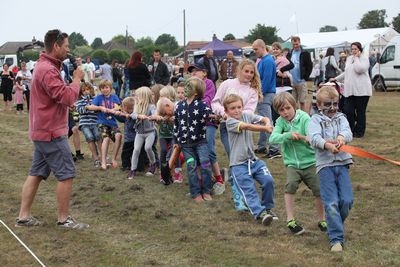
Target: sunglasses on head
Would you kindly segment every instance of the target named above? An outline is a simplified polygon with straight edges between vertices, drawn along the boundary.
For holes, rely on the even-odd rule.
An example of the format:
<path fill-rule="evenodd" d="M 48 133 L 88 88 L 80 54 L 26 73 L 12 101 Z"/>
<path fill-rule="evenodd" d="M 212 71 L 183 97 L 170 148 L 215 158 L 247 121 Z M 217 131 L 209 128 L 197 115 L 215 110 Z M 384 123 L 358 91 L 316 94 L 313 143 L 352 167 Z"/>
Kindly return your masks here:
<path fill-rule="evenodd" d="M 64 36 L 65 34 L 60 30 L 58 30 L 58 33 L 56 39 L 57 41 L 61 41 L 64 40 L 65 37 Z"/>

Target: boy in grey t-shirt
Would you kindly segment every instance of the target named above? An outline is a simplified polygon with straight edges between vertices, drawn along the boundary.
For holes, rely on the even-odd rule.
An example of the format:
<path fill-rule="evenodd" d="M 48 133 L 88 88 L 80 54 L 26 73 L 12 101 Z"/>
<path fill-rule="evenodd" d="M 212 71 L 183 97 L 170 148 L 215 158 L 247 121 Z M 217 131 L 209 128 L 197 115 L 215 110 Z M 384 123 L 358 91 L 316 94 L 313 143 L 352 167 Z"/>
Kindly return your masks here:
<path fill-rule="evenodd" d="M 273 219 L 277 220 L 278 218 L 271 209 L 274 207 L 274 181 L 264 161 L 258 159 L 255 154 L 252 147 L 253 146 L 252 131 L 266 131 L 271 133 L 273 128 L 268 118 L 252 114 L 242 112 L 243 108 L 243 102 L 241 97 L 235 94 L 231 94 L 226 97 L 223 104 L 224 104 L 225 113 L 228 117 L 226 121 L 231 152 L 230 157 L 230 170 L 232 178 L 237 183 L 240 192 L 251 213 L 256 219 L 261 220 L 262 224 L 269 225 Z M 258 182 L 262 189 L 262 193 L 261 202 L 257 191 L 254 180 Z"/>

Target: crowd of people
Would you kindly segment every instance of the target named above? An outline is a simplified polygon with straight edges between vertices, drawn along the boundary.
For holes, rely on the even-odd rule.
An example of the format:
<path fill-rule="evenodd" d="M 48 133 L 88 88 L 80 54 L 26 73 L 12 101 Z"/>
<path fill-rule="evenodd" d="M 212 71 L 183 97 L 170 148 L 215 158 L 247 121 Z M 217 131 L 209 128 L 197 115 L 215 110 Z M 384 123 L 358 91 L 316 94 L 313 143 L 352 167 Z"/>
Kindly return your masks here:
<path fill-rule="evenodd" d="M 236 61 L 230 51 L 220 67 L 217 64 L 210 49 L 198 63 L 189 66 L 188 73 L 171 86 L 171 74 L 167 65 L 161 59 L 161 50 L 154 50 L 152 62 L 146 66 L 139 51 L 134 52 L 126 64 L 125 80 L 115 73 L 116 63 L 105 62 L 100 68 L 101 80 L 98 85 L 99 92 L 95 93 L 94 68 L 77 59 L 77 67 L 68 81 L 60 74 L 68 51 L 68 35 L 58 30 L 50 30 L 45 37 L 45 52 L 41 54 L 33 75 L 17 74 L 17 84 L 29 80 L 30 95 L 29 132 L 34 144 L 34 156 L 28 178 L 23 186 L 20 214 L 15 226 L 36 226 L 42 223 L 31 215 L 31 207 L 39 185 L 52 171 L 58 180 L 57 191 L 58 227 L 82 229 L 90 226 L 75 221 L 69 214 L 72 181 L 75 176 L 75 166 L 66 135 L 77 136 L 81 131 L 88 145 L 95 168 L 106 171 L 110 168 L 123 168 L 128 180 L 136 179 L 140 173 L 153 177 L 159 172 L 161 184 L 181 183 L 187 178 L 190 195 L 194 202 L 212 201 L 215 196 L 225 192 L 225 184 L 230 181 L 232 193 L 240 196 L 234 200 L 263 225 L 269 225 L 279 218 L 274 211 L 274 178 L 262 157 L 270 159 L 282 157 L 287 170 L 285 190 L 286 224 L 291 233 L 298 236 L 306 231 L 294 215 L 295 195 L 300 183 L 304 182 L 314 195 L 317 218 L 316 224 L 320 230 L 328 234 L 332 251 L 342 251 L 345 242 L 343 224 L 351 209 L 353 198 L 348 169 L 352 161 L 351 155 L 340 151 L 340 147 L 365 133 L 365 109 L 371 92 L 367 88 L 368 62 L 362 54 L 362 46 L 356 42 L 351 45 L 352 55 L 348 57 L 342 74 L 323 78 L 327 82 L 344 80 L 345 116 L 339 109 L 339 92 L 333 84 L 322 84 L 316 93 L 315 110 L 307 108 L 307 82 L 313 67 L 310 54 L 300 46 L 300 37 L 292 37 L 292 50 L 285 54 L 279 43 L 272 44 L 271 50 L 260 38 L 251 45 L 258 58 L 257 62 L 247 59 Z M 218 160 L 222 155 L 216 151 L 216 134 L 219 127 L 220 138 L 229 161 L 229 170 L 221 166 Z M 84 158 L 79 145 L 74 142 L 77 160 Z M 331 59 L 330 49 L 325 61 L 337 69 L 341 68 Z M 253 132 L 260 132 L 258 143 L 254 149 Z M 71 114 L 73 106 L 80 119 L 76 123 Z M 255 182 L 260 184 L 262 194 L 260 198 Z M 185 164 L 187 176 L 181 172 Z M 122 122 L 125 130 L 119 129 Z M 4 76 L 9 75 L 5 69 Z M 111 146 L 112 154 L 108 156 Z"/>

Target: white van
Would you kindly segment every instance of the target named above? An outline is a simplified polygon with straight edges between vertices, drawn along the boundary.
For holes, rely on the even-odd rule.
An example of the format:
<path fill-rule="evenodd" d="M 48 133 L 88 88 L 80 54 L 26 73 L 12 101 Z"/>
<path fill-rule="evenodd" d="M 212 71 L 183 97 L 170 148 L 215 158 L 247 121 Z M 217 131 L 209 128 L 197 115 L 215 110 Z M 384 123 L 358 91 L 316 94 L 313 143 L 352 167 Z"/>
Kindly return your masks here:
<path fill-rule="evenodd" d="M 384 49 L 378 62 L 374 66 L 371 71 L 372 81 L 375 90 L 380 91 L 385 91 L 391 88 L 400 88 L 400 35 L 397 35 L 390 40 Z"/>

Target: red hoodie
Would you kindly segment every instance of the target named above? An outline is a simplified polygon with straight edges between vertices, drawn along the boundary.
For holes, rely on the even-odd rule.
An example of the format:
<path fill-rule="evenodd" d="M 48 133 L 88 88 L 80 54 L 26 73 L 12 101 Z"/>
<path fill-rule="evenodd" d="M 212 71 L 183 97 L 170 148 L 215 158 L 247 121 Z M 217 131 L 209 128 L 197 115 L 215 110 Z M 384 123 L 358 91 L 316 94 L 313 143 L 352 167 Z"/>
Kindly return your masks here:
<path fill-rule="evenodd" d="M 68 134 L 68 108 L 74 104 L 78 97 L 79 89 L 79 84 L 66 85 L 61 77 L 60 70 L 62 65 L 61 61 L 46 54 L 42 53 L 35 67 L 32 78 L 30 96 L 29 127 L 29 137 L 34 141 L 50 141 L 55 138 Z"/>

